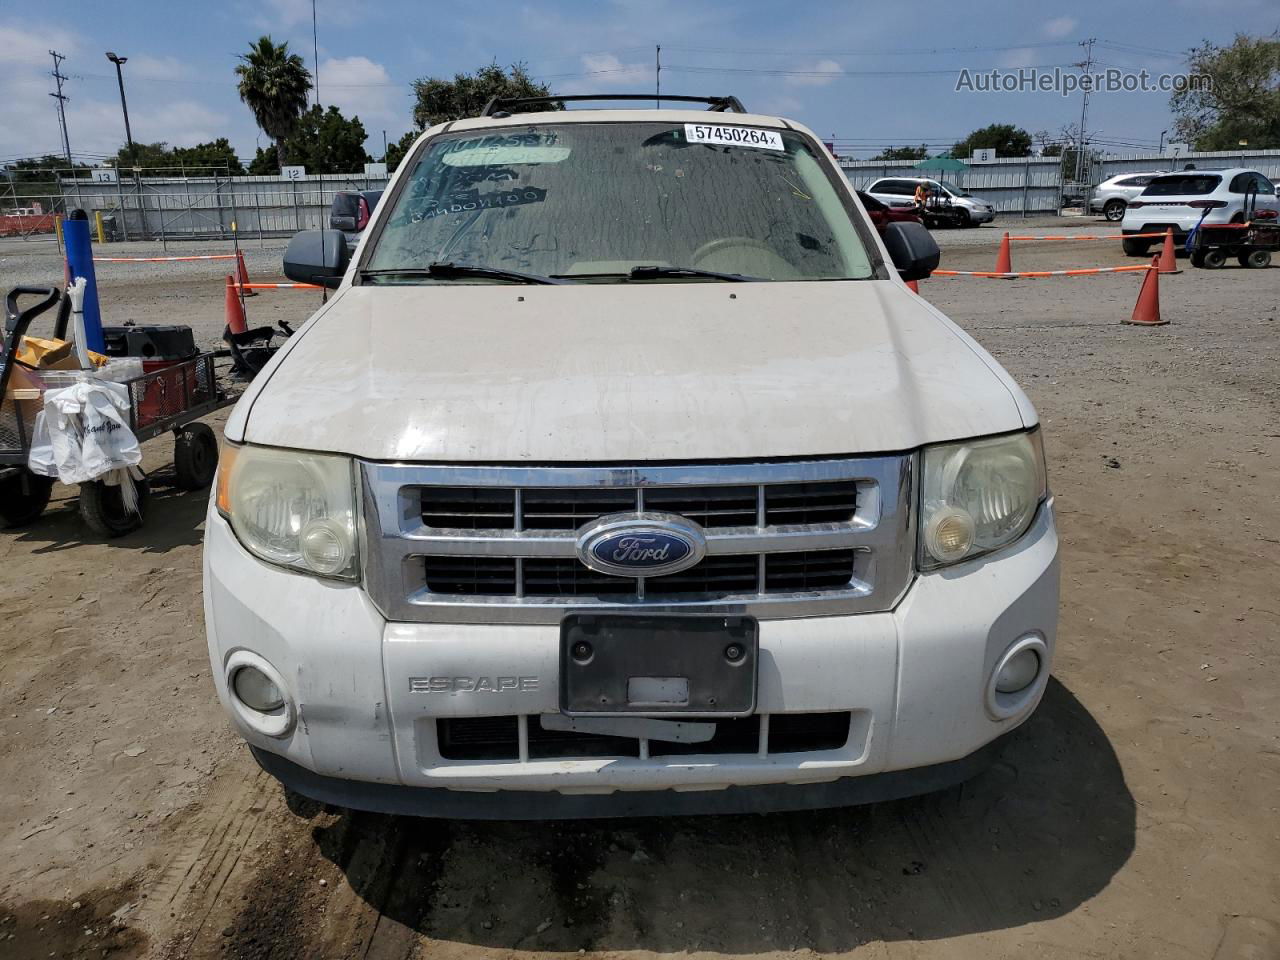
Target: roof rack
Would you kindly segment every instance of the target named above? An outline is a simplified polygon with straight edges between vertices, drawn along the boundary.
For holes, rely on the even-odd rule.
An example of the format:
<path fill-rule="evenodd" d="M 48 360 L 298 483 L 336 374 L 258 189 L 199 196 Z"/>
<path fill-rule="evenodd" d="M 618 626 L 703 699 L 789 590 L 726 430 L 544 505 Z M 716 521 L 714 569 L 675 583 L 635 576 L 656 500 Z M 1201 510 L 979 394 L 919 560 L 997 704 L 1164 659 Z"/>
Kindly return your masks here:
<path fill-rule="evenodd" d="M 536 97 L 510 98 L 493 97 L 485 106 L 480 115 L 486 117 L 509 116 L 511 107 L 541 104 L 587 101 L 615 100 L 620 101 L 645 101 L 659 99 L 647 94 L 591 94 L 587 95 L 542 96 Z M 712 111 L 746 113 L 745 109 L 737 97 L 731 96 L 710 97 L 662 95 L 660 99 L 666 101 L 708 104 L 708 110 Z"/>

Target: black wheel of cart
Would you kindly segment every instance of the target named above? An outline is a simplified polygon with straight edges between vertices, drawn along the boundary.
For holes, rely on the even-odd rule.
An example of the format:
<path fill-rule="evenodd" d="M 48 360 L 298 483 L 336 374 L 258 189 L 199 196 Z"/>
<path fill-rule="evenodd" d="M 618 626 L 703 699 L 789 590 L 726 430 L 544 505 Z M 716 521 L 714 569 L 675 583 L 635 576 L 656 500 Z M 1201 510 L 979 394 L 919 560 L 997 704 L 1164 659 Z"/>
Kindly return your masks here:
<path fill-rule="evenodd" d="M 1204 267 L 1204 255 L 1203 251 L 1197 249 L 1190 252 L 1189 257 L 1190 262 L 1193 267 L 1200 268 Z"/>
<path fill-rule="evenodd" d="M 1246 254 L 1242 254 L 1238 259 L 1242 266 L 1255 269 L 1265 269 L 1270 265 L 1271 259 L 1271 255 L 1269 251 L 1265 250 L 1254 250 Z"/>
<path fill-rule="evenodd" d="M 1226 261 L 1226 254 L 1220 249 L 1210 249 L 1203 252 L 1202 258 L 1203 266 L 1208 269 L 1218 269 L 1224 266 Z"/>
<path fill-rule="evenodd" d="M 177 487 L 192 491 L 207 488 L 212 482 L 218 462 L 218 446 L 213 430 L 206 424 L 193 422 L 175 430 L 174 462 Z"/>
<path fill-rule="evenodd" d="M 145 478 L 135 482 L 138 502 L 136 512 L 129 511 L 124 506 L 120 486 L 109 486 L 100 480 L 80 484 L 79 507 L 81 517 L 89 528 L 103 537 L 112 538 L 122 536 L 139 528 L 143 523 L 149 498 L 149 484 Z"/>
<path fill-rule="evenodd" d="M 32 473 L 23 466 L 19 471 L 0 479 L 0 526 L 17 527 L 29 524 L 40 516 L 48 504 L 54 482 L 52 478 L 43 477 Z"/>

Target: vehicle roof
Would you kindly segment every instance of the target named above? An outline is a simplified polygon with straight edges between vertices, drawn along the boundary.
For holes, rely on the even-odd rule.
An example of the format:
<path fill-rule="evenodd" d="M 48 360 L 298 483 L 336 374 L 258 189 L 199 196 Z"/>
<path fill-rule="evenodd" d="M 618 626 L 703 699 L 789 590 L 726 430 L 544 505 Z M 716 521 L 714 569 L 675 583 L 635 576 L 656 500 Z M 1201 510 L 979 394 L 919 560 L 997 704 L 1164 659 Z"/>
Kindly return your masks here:
<path fill-rule="evenodd" d="M 742 125 L 774 127 L 799 131 L 813 136 L 812 131 L 800 124 L 777 116 L 719 111 L 678 109 L 579 109 L 514 114 L 508 117 L 474 117 L 454 121 L 449 127 L 449 132 L 486 128 L 534 124 L 648 122 L 693 123 L 720 125 Z M 430 128 L 427 132 L 435 134 L 443 130 L 444 124 Z"/>
<path fill-rule="evenodd" d="M 1168 171 L 1160 174 L 1161 177 L 1206 175 L 1207 174 L 1223 176 L 1245 173 L 1256 173 L 1261 174 L 1260 170 L 1250 167 L 1208 168 L 1197 168 L 1187 170 Z"/>
<path fill-rule="evenodd" d="M 1147 171 L 1130 171 L 1113 174 L 1101 182 L 1104 183 L 1123 178 L 1138 176 L 1157 176 L 1176 172 L 1180 171 L 1162 170 L 1149 170 Z M 1198 171 L 1185 171 L 1189 173 L 1193 173 Z"/>

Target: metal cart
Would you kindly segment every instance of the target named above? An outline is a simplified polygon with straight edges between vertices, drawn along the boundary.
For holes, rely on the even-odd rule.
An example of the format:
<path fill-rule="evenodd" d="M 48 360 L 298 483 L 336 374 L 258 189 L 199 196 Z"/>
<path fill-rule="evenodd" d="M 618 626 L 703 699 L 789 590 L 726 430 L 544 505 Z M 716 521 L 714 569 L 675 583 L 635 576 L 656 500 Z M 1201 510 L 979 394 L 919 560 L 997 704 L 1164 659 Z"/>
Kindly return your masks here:
<path fill-rule="evenodd" d="M 1192 265 L 1198 268 L 1216 269 L 1224 266 L 1228 257 L 1234 256 L 1242 267 L 1260 269 L 1269 267 L 1273 252 L 1280 251 L 1280 226 L 1275 209 L 1258 209 L 1258 194 L 1255 186 L 1247 193 L 1241 214 L 1242 222 L 1222 224 L 1207 224 L 1203 222 L 1212 208 L 1207 207 L 1199 222 L 1188 235 L 1185 245 Z"/>
<path fill-rule="evenodd" d="M 0 360 L 0 526 L 18 526 L 32 522 L 45 510 L 54 480 L 32 473 L 27 466 L 36 417 L 43 407 L 43 393 L 47 386 L 41 375 L 53 371 L 38 371 L 16 360 L 18 346 L 33 321 L 61 301 L 54 336 L 65 340 L 69 303 L 56 288 L 16 287 L 7 294 L 3 354 Z M 129 426 L 140 443 L 171 430 L 175 438 L 174 463 L 177 486 L 190 491 L 206 487 L 212 482 L 218 459 L 217 439 L 209 426 L 194 421 L 236 400 L 220 386 L 214 363 L 216 354 L 204 353 L 121 382 L 129 392 Z M 120 487 L 97 481 L 80 484 L 79 511 L 89 528 L 106 538 L 122 535 L 142 526 L 150 490 L 146 478 L 137 483 L 138 511 L 130 511 L 123 505 Z M 42 297 L 40 301 L 20 311 L 17 300 L 25 295 Z"/>

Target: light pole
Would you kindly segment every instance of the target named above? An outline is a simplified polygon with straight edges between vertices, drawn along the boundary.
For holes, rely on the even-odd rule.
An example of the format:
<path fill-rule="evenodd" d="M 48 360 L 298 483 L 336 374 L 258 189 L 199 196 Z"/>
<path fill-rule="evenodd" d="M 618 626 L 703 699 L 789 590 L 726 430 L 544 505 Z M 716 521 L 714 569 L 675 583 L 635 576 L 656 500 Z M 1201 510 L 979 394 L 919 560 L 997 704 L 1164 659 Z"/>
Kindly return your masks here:
<path fill-rule="evenodd" d="M 126 133 L 127 144 L 131 160 L 136 160 L 134 156 L 134 147 L 132 139 L 122 75 L 122 67 L 128 58 L 118 56 L 113 52 L 107 51 L 106 56 L 116 67 Z"/>
<path fill-rule="evenodd" d="M 1166 134 L 1168 133 L 1167 129 L 1161 131 L 1158 152 L 1162 156 L 1163 154 L 1163 148 Z"/>

